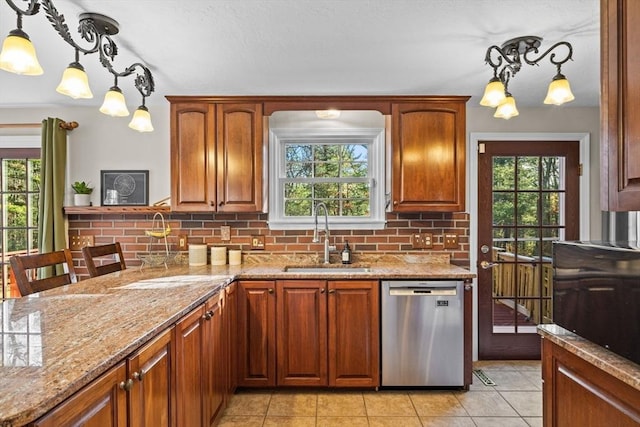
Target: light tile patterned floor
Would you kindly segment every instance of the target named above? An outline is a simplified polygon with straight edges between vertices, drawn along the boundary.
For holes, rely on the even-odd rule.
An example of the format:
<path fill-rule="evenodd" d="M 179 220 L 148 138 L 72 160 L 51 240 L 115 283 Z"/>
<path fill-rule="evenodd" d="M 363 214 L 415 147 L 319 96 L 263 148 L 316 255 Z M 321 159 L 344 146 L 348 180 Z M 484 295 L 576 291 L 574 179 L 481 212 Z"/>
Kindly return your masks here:
<path fill-rule="evenodd" d="M 323 390 L 260 390 L 240 391 L 233 396 L 219 424 L 223 427 L 234 426 L 250 427 L 273 426 L 313 426 L 332 427 L 336 426 L 405 427 L 419 426 L 440 427 L 513 427 L 542 426 L 542 398 L 541 367 L 539 361 L 481 361 L 474 363 L 474 369 L 482 369 L 488 377 L 496 382 L 496 386 L 486 386 L 475 377 L 469 391 L 423 390 L 392 391 L 388 390 L 359 392 Z"/>

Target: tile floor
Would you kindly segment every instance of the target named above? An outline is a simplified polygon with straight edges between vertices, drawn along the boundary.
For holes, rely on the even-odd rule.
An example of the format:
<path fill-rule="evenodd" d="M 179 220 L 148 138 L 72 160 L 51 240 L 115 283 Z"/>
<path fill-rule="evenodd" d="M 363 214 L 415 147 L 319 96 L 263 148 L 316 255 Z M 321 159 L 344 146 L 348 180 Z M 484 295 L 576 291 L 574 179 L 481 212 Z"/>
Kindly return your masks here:
<path fill-rule="evenodd" d="M 382 427 L 443 426 L 464 427 L 468 426 L 515 427 L 542 426 L 542 399 L 541 366 L 539 361 L 482 361 L 474 363 L 474 368 L 483 370 L 485 374 L 495 382 L 496 386 L 486 386 L 475 377 L 469 391 L 430 390 L 426 391 L 413 390 L 403 391 L 364 391 L 288 390 L 261 390 L 239 391 L 232 398 L 218 426 L 257 426 L 324 426 L 369 426 Z"/>

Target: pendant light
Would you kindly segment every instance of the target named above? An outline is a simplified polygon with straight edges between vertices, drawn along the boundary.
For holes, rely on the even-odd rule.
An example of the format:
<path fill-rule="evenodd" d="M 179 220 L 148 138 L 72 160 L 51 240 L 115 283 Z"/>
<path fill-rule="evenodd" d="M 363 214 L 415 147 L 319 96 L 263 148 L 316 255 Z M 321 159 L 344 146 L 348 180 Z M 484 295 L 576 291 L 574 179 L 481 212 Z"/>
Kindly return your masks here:
<path fill-rule="evenodd" d="M 544 104 L 562 105 L 575 99 L 571 91 L 569 83 L 565 76 L 561 73 L 561 66 L 572 59 L 573 48 L 571 44 L 565 41 L 558 42 L 542 53 L 538 54 L 541 43 L 543 39 L 537 36 L 524 36 L 508 40 L 499 47 L 495 45 L 489 47 L 485 55 L 485 62 L 493 68 L 493 77 L 485 88 L 484 94 L 480 102 L 481 105 L 497 108 L 493 117 L 508 119 L 519 114 L 515 104 L 515 100 L 508 91 L 509 82 L 521 69 L 523 65 L 538 65 L 547 55 L 551 63 L 556 66 L 557 72 L 548 88 L 547 96 L 544 100 Z M 561 56 L 556 52 L 557 48 L 566 49 L 566 56 Z"/>
<path fill-rule="evenodd" d="M 17 74 L 24 75 L 34 76 L 43 74 L 43 70 L 38 61 L 34 47 L 26 33 L 19 29 L 15 29 L 10 32 L 9 36 L 4 40 L 0 57 L 0 69 Z"/>
<path fill-rule="evenodd" d="M 75 61 L 69 64 L 69 65 L 64 72 L 61 80 L 56 89 L 57 92 L 75 99 L 89 99 L 94 97 L 89 86 L 88 77 L 83 67 L 79 62 L 79 52 L 77 48 L 75 51 Z"/>
<path fill-rule="evenodd" d="M 143 99 L 143 105 L 140 105 L 134 113 L 133 117 L 128 126 L 132 129 L 136 130 L 140 132 L 150 132 L 154 130 L 153 126 L 152 126 L 150 113 L 144 104 L 144 97 Z"/>
<path fill-rule="evenodd" d="M 567 102 L 574 100 L 575 98 L 571 90 L 569 82 L 564 75 L 558 73 L 553 79 L 549 85 L 547 95 L 543 102 L 546 104 L 561 105 Z"/>
<path fill-rule="evenodd" d="M 510 93 L 506 93 L 504 101 L 498 106 L 494 114 L 494 118 L 501 118 L 507 120 L 511 118 L 519 115 L 516 105 L 515 100 Z"/>
<path fill-rule="evenodd" d="M 114 84 L 105 95 L 103 103 L 99 110 L 101 113 L 114 117 L 124 117 L 129 115 L 130 113 L 126 105 L 125 98 L 117 84 L 117 76 Z"/>

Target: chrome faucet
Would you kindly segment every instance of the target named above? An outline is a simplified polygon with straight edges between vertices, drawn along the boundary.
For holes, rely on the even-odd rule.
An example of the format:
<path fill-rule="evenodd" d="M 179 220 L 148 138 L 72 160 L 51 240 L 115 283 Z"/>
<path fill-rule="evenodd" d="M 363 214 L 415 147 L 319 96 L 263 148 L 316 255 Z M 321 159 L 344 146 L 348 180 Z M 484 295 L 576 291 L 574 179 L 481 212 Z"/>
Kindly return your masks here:
<path fill-rule="evenodd" d="M 329 243 L 330 233 L 328 223 L 328 212 L 326 204 L 323 201 L 315 205 L 315 224 L 313 238 L 312 243 L 319 243 L 318 226 L 318 212 L 321 207 L 324 211 L 325 224 L 324 233 L 324 264 L 329 264 L 329 260 L 330 258 L 329 254 L 331 249 L 335 250 L 335 246 L 331 247 Z"/>

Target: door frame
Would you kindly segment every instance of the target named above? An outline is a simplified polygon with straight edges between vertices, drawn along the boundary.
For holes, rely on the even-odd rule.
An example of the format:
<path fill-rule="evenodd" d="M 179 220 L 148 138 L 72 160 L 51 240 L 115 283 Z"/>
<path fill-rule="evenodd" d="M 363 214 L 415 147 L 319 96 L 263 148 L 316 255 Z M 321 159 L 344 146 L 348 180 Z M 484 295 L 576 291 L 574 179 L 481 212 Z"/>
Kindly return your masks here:
<path fill-rule="evenodd" d="M 579 133 L 565 133 L 551 132 L 547 133 L 525 132 L 499 132 L 493 133 L 471 132 L 469 136 L 467 151 L 469 161 L 467 165 L 467 206 L 469 207 L 470 221 L 469 249 L 470 269 L 472 273 L 477 274 L 478 226 L 478 188 L 477 184 L 478 166 L 478 143 L 482 141 L 525 141 L 529 142 L 564 141 L 579 141 L 579 160 L 582 165 L 582 174 L 579 179 L 580 195 L 580 219 L 579 236 L 580 240 L 590 240 L 590 226 L 590 136 L 589 132 Z M 473 278 L 473 326 L 472 330 L 473 352 L 472 357 L 474 361 L 478 359 L 478 287 L 477 278 Z"/>

